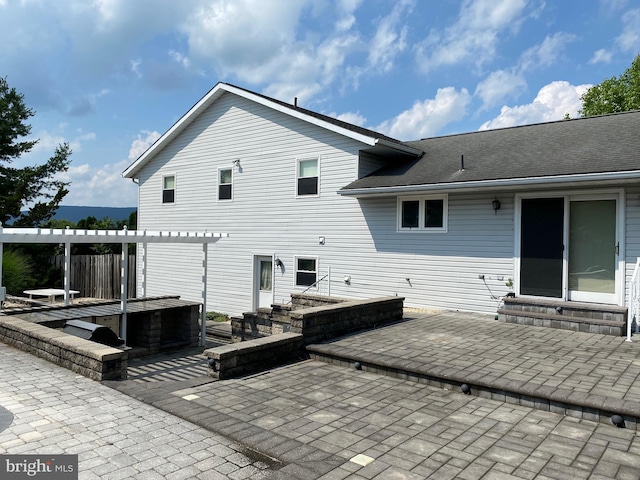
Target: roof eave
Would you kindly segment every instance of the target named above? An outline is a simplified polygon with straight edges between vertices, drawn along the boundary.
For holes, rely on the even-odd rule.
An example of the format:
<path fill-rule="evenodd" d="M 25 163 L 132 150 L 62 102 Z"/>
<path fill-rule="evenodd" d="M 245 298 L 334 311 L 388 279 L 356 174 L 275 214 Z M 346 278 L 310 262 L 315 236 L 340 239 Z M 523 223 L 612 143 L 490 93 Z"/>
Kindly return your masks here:
<path fill-rule="evenodd" d="M 554 176 L 530 177 L 511 179 L 498 179 L 461 182 L 452 182 L 431 184 L 409 185 L 348 189 L 338 190 L 338 194 L 345 196 L 363 197 L 384 196 L 394 196 L 400 194 L 409 194 L 426 191 L 478 190 L 542 186 L 547 185 L 561 186 L 563 184 L 570 184 L 583 182 L 606 183 L 621 181 L 636 180 L 640 179 L 640 169 L 631 171 L 560 175 Z"/>
<path fill-rule="evenodd" d="M 202 111 L 208 107 L 225 92 L 232 93 L 272 109 L 347 137 L 372 147 L 378 144 L 414 155 L 421 155 L 422 151 L 400 143 L 391 142 L 373 135 L 367 135 L 353 131 L 307 114 L 292 107 L 288 107 L 272 101 L 267 98 L 225 83 L 218 83 L 186 113 L 150 147 L 121 174 L 126 178 L 134 178 L 141 168 L 160 151 L 169 142 L 174 138 L 199 115 Z"/>

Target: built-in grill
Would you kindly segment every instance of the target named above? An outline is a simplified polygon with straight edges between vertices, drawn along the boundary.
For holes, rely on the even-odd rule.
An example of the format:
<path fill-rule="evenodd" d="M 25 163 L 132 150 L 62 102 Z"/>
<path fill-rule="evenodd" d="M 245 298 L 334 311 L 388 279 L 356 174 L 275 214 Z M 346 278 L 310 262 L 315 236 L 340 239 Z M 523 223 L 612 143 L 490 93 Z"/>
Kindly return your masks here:
<path fill-rule="evenodd" d="M 120 346 L 124 344 L 124 340 L 119 337 L 108 327 L 80 320 L 68 320 L 63 328 L 63 332 L 82 338 L 106 345 L 114 347 Z"/>

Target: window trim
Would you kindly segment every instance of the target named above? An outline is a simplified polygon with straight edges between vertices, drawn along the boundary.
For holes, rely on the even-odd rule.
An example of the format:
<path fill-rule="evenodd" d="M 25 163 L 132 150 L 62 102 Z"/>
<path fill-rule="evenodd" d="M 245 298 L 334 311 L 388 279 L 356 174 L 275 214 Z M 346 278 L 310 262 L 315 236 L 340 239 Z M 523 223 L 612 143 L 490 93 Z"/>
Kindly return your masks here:
<path fill-rule="evenodd" d="M 307 198 L 312 197 L 312 198 L 320 196 L 320 167 L 321 163 L 319 155 L 318 157 L 302 157 L 296 159 L 296 172 L 295 193 L 296 198 Z M 299 180 L 303 178 L 316 178 L 316 194 L 299 194 Z M 317 172 L 315 177 L 300 177 L 300 166 L 302 162 L 312 160 L 316 160 Z"/>
<path fill-rule="evenodd" d="M 161 203 L 164 205 L 171 205 L 176 203 L 177 181 L 177 176 L 174 172 L 170 174 L 168 173 L 162 175 L 161 180 Z M 165 192 L 172 190 L 165 188 L 165 179 L 173 176 L 173 201 L 169 202 L 164 199 Z"/>
<path fill-rule="evenodd" d="M 448 230 L 448 194 L 441 194 L 439 195 L 418 195 L 397 197 L 397 222 L 396 227 L 398 232 L 419 232 L 442 233 L 446 233 Z M 429 227 L 425 226 L 426 202 L 430 200 L 442 200 L 443 204 L 443 212 L 442 227 Z M 418 218 L 418 227 L 402 227 L 402 211 L 403 203 L 407 201 L 419 201 Z"/>
<path fill-rule="evenodd" d="M 318 257 L 309 255 L 295 255 L 294 258 L 294 272 L 293 279 L 294 287 L 301 288 L 305 288 L 318 289 L 319 266 Z M 315 279 L 313 283 L 309 285 L 298 284 L 298 272 L 307 273 L 312 273 L 308 270 L 298 270 L 298 260 L 300 259 L 309 260 L 313 260 L 315 263 Z"/>
<path fill-rule="evenodd" d="M 233 201 L 234 195 L 234 180 L 233 167 L 219 167 L 217 170 L 217 191 L 218 189 L 217 197 L 217 201 L 222 202 L 228 202 Z M 220 198 L 220 187 L 224 185 L 230 185 L 231 189 L 231 198 Z M 227 170 L 231 172 L 231 183 L 221 183 L 221 172 Z"/>

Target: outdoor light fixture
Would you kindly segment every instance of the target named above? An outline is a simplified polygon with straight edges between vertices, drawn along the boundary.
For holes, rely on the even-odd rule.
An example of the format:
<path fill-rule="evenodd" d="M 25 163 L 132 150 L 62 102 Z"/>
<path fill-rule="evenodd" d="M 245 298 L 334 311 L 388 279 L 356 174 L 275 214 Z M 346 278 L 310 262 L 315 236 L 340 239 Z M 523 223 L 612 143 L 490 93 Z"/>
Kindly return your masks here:
<path fill-rule="evenodd" d="M 208 365 L 214 372 L 218 370 L 217 369 L 216 361 L 214 358 L 210 358 L 208 361 Z"/>
<path fill-rule="evenodd" d="M 625 426 L 624 418 L 621 416 L 616 414 L 611 417 L 611 420 L 612 424 L 619 428 L 624 428 Z"/>
<path fill-rule="evenodd" d="M 357 370 L 362 370 L 362 366 L 361 363 L 356 361 L 354 364 L 354 368 Z"/>
<path fill-rule="evenodd" d="M 461 386 L 461 390 L 465 395 L 469 395 L 471 391 L 471 389 L 469 385 L 465 383 L 464 382 Z"/>
<path fill-rule="evenodd" d="M 497 215 L 497 211 L 500 209 L 501 205 L 500 201 L 497 198 L 493 198 L 495 199 L 491 202 L 495 213 L 495 215 Z"/>

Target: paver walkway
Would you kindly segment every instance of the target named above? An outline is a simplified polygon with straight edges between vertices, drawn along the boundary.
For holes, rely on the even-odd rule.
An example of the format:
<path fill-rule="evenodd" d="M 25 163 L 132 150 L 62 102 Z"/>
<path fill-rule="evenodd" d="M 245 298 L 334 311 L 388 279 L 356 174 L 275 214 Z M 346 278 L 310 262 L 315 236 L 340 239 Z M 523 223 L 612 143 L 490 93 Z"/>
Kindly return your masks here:
<path fill-rule="evenodd" d="M 106 383 L 133 398 L 127 398 L 101 385 L 0 344 L 0 407 L 0 429 L 0 451 L 80 453 L 81 478 L 126 478 L 142 465 L 149 466 L 138 478 L 164 478 L 157 468 L 176 468 L 167 478 L 201 478 L 336 479 L 459 479 L 470 480 L 525 479 L 640 479 L 640 436 L 634 430 L 474 396 L 401 379 L 309 360 L 240 379 L 214 381 L 206 375 L 206 360 L 198 349 L 131 361 L 130 380 Z M 470 369 L 482 373 L 491 370 L 496 378 L 527 373 L 537 381 L 556 378 L 548 369 L 557 362 L 557 377 L 589 386 L 589 391 L 617 376 L 604 370 L 624 365 L 623 378 L 636 373 L 640 343 L 626 344 L 621 339 L 538 328 L 499 324 L 482 316 L 446 312 L 439 314 L 419 314 L 399 324 L 339 339 L 318 348 L 361 349 L 360 345 L 389 362 L 396 352 L 400 361 L 434 365 L 430 359 L 446 362 L 458 372 Z M 620 398 L 633 394 L 633 382 L 626 388 L 615 389 Z M 267 457 L 252 458 L 251 451 L 261 452 Z M 279 460 L 268 469 L 268 456 Z M 159 409 L 140 404 L 137 398 Z"/>
<path fill-rule="evenodd" d="M 636 479 L 640 478 L 640 436 L 630 429 L 617 429 L 611 425 L 472 396 L 419 383 L 310 360 L 244 378 L 215 382 L 204 376 L 207 367 L 201 354 L 182 357 L 160 357 L 160 362 L 133 364 L 132 379 L 109 384 L 131 395 L 186 418 L 284 462 L 285 466 L 268 478 L 297 479 L 394 479 L 442 478 L 481 479 Z M 458 370 L 470 357 L 490 369 L 489 357 L 498 363 L 494 368 L 510 376 L 535 351 L 528 342 L 539 346 L 550 365 L 562 356 L 574 358 L 575 375 L 563 377 L 572 380 L 583 374 L 589 361 L 627 363 L 627 370 L 634 368 L 640 344 L 624 344 L 622 339 L 583 334 L 572 344 L 568 339 L 573 332 L 500 324 L 485 316 L 445 312 L 437 314 L 419 314 L 405 322 L 328 342 L 318 348 L 362 352 L 400 361 L 432 358 Z M 176 383 L 169 380 L 171 370 L 179 371 L 179 365 L 192 365 L 190 381 L 176 377 Z M 602 343 L 604 351 L 583 352 Z M 569 368 L 563 360 L 557 371 L 567 372 Z"/>
<path fill-rule="evenodd" d="M 340 358 L 356 360 L 443 378 L 449 378 L 493 387 L 502 391 L 523 393 L 528 396 L 551 399 L 553 403 L 566 403 L 640 416 L 640 337 L 635 337 L 633 342 L 626 342 L 624 337 L 607 336 L 547 328 L 500 323 L 487 315 L 446 311 L 428 314 L 407 313 L 404 322 L 395 325 L 365 332 L 311 347 L 307 350 L 330 354 Z M 630 429 L 636 425 L 628 422 Z"/>
<path fill-rule="evenodd" d="M 79 454 L 79 478 L 84 480 L 101 479 L 227 479 L 264 478 L 269 472 L 270 463 L 246 455 L 246 449 L 212 432 L 160 410 L 140 402 L 112 389 L 26 353 L 0 343 L 0 454 Z"/>

